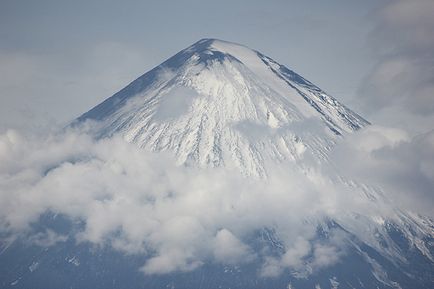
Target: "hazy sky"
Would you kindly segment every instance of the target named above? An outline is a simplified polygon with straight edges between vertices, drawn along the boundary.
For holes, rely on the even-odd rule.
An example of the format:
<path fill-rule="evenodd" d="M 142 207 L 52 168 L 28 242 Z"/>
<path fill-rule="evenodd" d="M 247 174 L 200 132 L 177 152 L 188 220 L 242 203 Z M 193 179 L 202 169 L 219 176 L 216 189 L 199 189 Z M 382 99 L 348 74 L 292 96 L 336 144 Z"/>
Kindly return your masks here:
<path fill-rule="evenodd" d="M 260 51 L 293 69 L 357 110 L 358 104 L 354 97 L 362 79 L 374 65 L 374 61 L 368 39 L 373 27 L 370 18 L 379 1 L 350 1 L 344 0 L 322 1 L 255 1 L 80 1 L 14 1 L 2 0 L 0 10 L 0 130 L 10 127 L 27 129 L 70 120 L 111 95 L 137 77 L 182 49 L 202 38 L 218 38 L 243 44 Z"/>
<path fill-rule="evenodd" d="M 327 0 L 213 1 L 204 0 L 170 1 L 60 1 L 56 0 L 26 1 L 0 0 L 0 130 L 15 128 L 28 130 L 45 129 L 47 125 L 64 124 L 111 95 L 142 74 L 177 52 L 202 38 L 217 38 L 244 44 L 262 52 L 299 73 L 325 90 L 374 123 L 403 128 L 416 134 L 432 130 L 434 121 L 434 17 L 434 0 Z"/>

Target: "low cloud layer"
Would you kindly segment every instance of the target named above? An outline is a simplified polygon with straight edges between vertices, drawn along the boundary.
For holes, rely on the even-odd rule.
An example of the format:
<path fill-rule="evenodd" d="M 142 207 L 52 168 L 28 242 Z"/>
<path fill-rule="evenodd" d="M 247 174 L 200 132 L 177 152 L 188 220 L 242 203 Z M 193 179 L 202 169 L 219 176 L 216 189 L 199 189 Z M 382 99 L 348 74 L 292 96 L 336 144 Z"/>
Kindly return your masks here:
<path fill-rule="evenodd" d="M 232 265 L 253 262 L 263 263 L 261 275 L 268 277 L 276 276 L 289 269 L 303 276 L 310 273 L 306 269 L 318 270 L 336 263 L 345 254 L 344 237 L 332 232 L 328 240 L 318 240 L 315 235 L 318 226 L 327 218 L 337 220 L 347 229 L 357 235 L 358 226 L 346 221 L 351 214 L 363 215 L 374 223 L 375 218 L 395 218 L 391 207 L 381 202 L 373 203 L 367 199 L 360 188 L 349 187 L 334 181 L 327 167 L 300 169 L 291 163 L 271 166 L 270 179 L 264 180 L 243 178 L 239 173 L 219 169 L 201 170 L 190 167 L 177 166 L 170 155 L 147 152 L 119 138 L 96 140 L 85 134 L 70 132 L 38 138 L 25 137 L 13 130 L 0 136 L 0 225 L 3 236 L 11 237 L 29 233 L 34 244 L 49 246 L 66 240 L 67 236 L 49 229 L 32 233 L 32 226 L 46 211 L 63 215 L 85 225 L 73 237 L 78 242 L 88 242 L 97 246 L 108 246 L 128 254 L 145 254 L 150 257 L 141 269 L 146 274 L 163 274 L 175 271 L 191 271 L 207 262 Z M 375 170 L 379 179 L 384 179 L 387 183 L 378 183 L 388 189 L 401 188 L 391 196 L 414 197 L 417 201 L 409 208 L 418 208 L 420 203 L 432 201 L 433 164 L 430 157 L 434 143 L 432 133 L 413 142 L 399 131 L 378 129 L 374 127 L 348 138 L 336 160 L 342 160 L 341 167 L 365 177 L 368 170 Z M 257 250 L 247 241 L 266 228 L 273 228 L 283 243 L 284 250 L 281 256 Z M 399 150 L 414 160 L 409 168 L 405 158 L 401 167 L 396 165 L 401 160 L 389 157 L 389 151 Z M 344 158 L 354 154 L 351 163 L 357 162 L 360 166 L 344 166 Z M 428 144 L 427 149 L 414 151 L 413 146 L 420 148 Z M 420 177 L 424 179 L 424 186 L 418 186 Z M 432 213 L 427 206 L 425 211 Z"/>

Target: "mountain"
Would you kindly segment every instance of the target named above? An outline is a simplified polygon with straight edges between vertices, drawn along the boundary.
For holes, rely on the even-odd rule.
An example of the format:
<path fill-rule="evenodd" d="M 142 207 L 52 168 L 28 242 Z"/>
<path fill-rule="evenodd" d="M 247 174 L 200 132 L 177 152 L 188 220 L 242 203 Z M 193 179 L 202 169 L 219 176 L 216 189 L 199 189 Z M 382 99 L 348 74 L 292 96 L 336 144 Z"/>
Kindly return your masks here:
<path fill-rule="evenodd" d="M 221 166 L 238 169 L 248 176 L 266 176 L 266 169 L 264 164 L 266 160 L 292 160 L 296 162 L 307 146 L 319 158 L 326 158 L 327 152 L 338 137 L 365 126 L 369 123 L 304 78 L 268 57 L 258 52 L 241 45 L 214 39 L 203 39 L 182 51 L 137 79 L 113 96 L 80 117 L 79 121 L 96 120 L 101 123 L 97 133 L 102 136 L 109 136 L 119 132 L 127 141 L 136 143 L 140 146 L 155 151 L 171 151 L 175 153 L 179 164 L 191 163 L 204 167 L 214 167 Z"/>
<path fill-rule="evenodd" d="M 24 238 L 2 243 L 0 254 L 0 288 L 9 288 L 261 288 L 432 288 L 434 277 L 434 223 L 428 218 L 396 208 L 380 188 L 360 183 L 340 174 L 330 157 L 330 151 L 348 135 L 369 125 L 368 121 L 349 109 L 306 79 L 261 53 L 241 45 L 214 39 L 203 39 L 168 59 L 74 121 L 71 126 L 84 127 L 99 140 L 119 135 L 147 151 L 166 152 L 174 155 L 178 165 L 182 166 L 241 173 L 244 179 L 253 179 L 266 182 L 273 177 L 275 167 L 284 164 L 285 173 L 312 178 L 318 166 L 327 170 L 327 176 L 324 181 L 324 189 L 343 188 L 347 198 L 361 200 L 367 203 L 367 210 L 339 212 L 301 220 L 301 228 L 314 228 L 311 238 L 312 246 L 282 232 L 280 227 L 295 220 L 279 220 L 279 225 L 259 228 L 242 240 L 259 257 L 243 263 L 222 264 L 207 257 L 191 270 L 170 272 L 166 274 L 144 274 L 137 269 L 153 257 L 152 253 L 127 254 L 109 247 L 97 247 L 70 237 L 47 248 L 28 243 Z M 46 212 L 33 227 L 38 232 L 50 231 L 72 236 L 82 231 L 83 224 L 70 219 L 64 215 Z M 272 275 L 264 273 L 264 261 L 270 269 L 284 264 L 281 274 Z M 222 230 L 218 232 L 225 242 L 235 242 L 227 231 Z M 309 200 L 305 211 L 314 210 L 316 200 Z M 302 264 L 293 260 L 303 259 Z M 380 214 L 386 208 L 387 215 Z M 144 201 L 156 202 L 153 198 Z M 231 257 L 231 251 L 224 256 Z"/>

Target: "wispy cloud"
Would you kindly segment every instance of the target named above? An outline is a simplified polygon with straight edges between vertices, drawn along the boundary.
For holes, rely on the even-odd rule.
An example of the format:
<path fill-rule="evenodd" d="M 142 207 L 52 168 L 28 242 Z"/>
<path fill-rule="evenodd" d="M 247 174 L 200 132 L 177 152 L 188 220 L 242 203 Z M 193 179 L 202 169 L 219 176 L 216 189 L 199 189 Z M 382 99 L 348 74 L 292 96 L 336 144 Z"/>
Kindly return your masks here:
<path fill-rule="evenodd" d="M 373 15 L 372 20 L 375 24 L 370 40 L 371 45 L 378 60 L 377 64 L 362 84 L 359 93 L 364 101 L 366 112 L 370 114 L 373 119 L 389 125 L 402 127 L 414 132 L 425 132 L 433 128 L 432 124 L 434 120 L 434 39 L 431 34 L 434 29 L 434 2 L 429 0 L 417 0 L 413 1 L 399 0 L 397 1 L 389 1 Z"/>
<path fill-rule="evenodd" d="M 384 189 L 385 193 L 399 205 L 404 208 L 409 208 L 413 211 L 434 217 L 434 130 L 411 138 L 405 130 L 376 126 L 371 126 L 358 133 L 348 136 L 346 140 L 335 148 L 333 157 L 342 174 L 351 176 L 365 183 L 376 185 Z"/>

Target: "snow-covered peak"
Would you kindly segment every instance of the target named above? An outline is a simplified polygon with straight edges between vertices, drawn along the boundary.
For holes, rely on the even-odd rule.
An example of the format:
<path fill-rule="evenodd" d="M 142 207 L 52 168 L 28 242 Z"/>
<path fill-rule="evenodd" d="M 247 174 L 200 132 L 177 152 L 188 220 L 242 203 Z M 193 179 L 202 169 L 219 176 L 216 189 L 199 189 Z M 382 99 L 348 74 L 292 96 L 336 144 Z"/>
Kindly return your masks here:
<path fill-rule="evenodd" d="M 194 44 L 188 49 L 198 52 L 203 51 L 207 51 L 207 53 L 220 53 L 236 59 L 246 65 L 250 68 L 261 68 L 264 64 L 260 58 L 260 53 L 247 47 L 243 45 L 231 42 L 221 40 L 217 39 L 202 39 Z"/>
<path fill-rule="evenodd" d="M 219 52 L 225 54 L 231 55 L 233 57 L 238 57 L 250 52 L 253 52 L 253 50 L 243 45 L 227 41 L 217 39 L 209 38 L 205 38 L 198 41 L 189 47 L 185 49 L 186 51 L 203 52 L 207 51 L 212 52 Z"/>
<path fill-rule="evenodd" d="M 116 133 L 122 134 L 126 140 L 154 151 L 170 151 L 175 154 L 180 164 L 190 164 L 205 167 L 223 166 L 238 169 L 245 175 L 267 176 L 266 161 L 281 161 L 288 160 L 300 165 L 306 150 L 319 161 L 326 160 L 328 151 L 341 136 L 367 125 L 366 121 L 304 78 L 268 57 L 245 46 L 215 39 L 203 39 L 188 47 L 137 79 L 113 96 L 80 117 L 79 121 L 90 119 L 101 121 L 96 134 L 100 136 L 109 136 Z"/>

